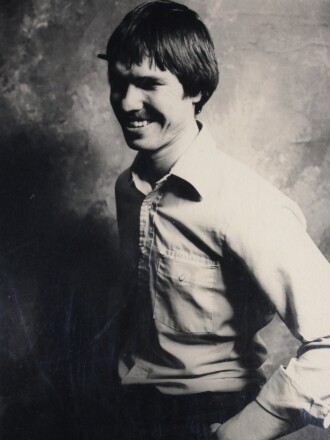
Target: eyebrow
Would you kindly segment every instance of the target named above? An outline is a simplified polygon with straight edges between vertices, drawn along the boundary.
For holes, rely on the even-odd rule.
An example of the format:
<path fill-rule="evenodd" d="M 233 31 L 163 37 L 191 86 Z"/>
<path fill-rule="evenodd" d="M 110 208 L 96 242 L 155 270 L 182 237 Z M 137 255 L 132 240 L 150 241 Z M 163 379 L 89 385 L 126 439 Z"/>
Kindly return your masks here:
<path fill-rule="evenodd" d="M 119 70 L 115 69 L 110 69 L 109 72 L 109 79 L 114 78 L 119 78 L 132 81 L 134 83 L 138 83 L 161 84 L 165 84 L 166 81 L 161 77 L 160 76 L 152 75 L 144 75 L 146 76 L 135 75 L 131 73 L 127 75 L 121 73 Z"/>
<path fill-rule="evenodd" d="M 132 77 L 132 80 L 140 83 L 141 82 L 159 84 L 163 84 L 164 82 L 163 78 L 157 76 L 153 76 L 147 75 L 149 76 L 140 76 Z"/>

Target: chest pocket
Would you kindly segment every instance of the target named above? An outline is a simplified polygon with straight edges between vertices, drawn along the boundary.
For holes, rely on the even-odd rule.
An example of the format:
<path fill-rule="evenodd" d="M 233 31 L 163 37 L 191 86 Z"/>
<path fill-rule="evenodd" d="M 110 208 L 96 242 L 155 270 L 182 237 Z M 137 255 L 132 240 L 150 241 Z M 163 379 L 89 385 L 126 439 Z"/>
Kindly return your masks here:
<path fill-rule="evenodd" d="M 167 326 L 181 332 L 192 333 L 211 333 L 213 324 L 212 316 L 214 296 L 214 289 L 217 277 L 218 266 L 212 262 L 202 262 L 180 261 L 161 255 L 159 262 L 156 277 L 156 291 L 154 309 L 154 319 Z"/>

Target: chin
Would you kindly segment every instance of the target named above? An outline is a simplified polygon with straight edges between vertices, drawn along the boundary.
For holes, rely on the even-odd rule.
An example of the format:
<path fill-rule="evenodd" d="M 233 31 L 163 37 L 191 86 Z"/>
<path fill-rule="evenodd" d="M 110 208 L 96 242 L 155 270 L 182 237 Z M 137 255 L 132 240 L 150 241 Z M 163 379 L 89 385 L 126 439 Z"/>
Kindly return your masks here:
<path fill-rule="evenodd" d="M 149 148 L 145 146 L 141 145 L 138 145 L 134 143 L 127 143 L 128 147 L 133 150 L 135 151 L 142 152 L 149 152 L 151 153 L 155 151 L 155 149 L 153 148 Z"/>
<path fill-rule="evenodd" d="M 149 146 L 144 142 L 140 139 L 132 139 L 127 136 L 127 138 L 125 135 L 125 140 L 129 148 L 135 151 L 152 151 L 154 148 L 151 146 Z"/>
<path fill-rule="evenodd" d="M 124 134 L 124 138 L 127 145 L 130 149 L 135 150 L 139 150 L 138 141 L 137 139 L 132 139 L 132 137 L 125 134 L 125 131 Z"/>
<path fill-rule="evenodd" d="M 131 149 L 136 151 L 143 150 L 143 148 L 140 144 L 138 140 L 133 140 L 127 137 L 125 137 L 125 139 L 127 146 Z"/>

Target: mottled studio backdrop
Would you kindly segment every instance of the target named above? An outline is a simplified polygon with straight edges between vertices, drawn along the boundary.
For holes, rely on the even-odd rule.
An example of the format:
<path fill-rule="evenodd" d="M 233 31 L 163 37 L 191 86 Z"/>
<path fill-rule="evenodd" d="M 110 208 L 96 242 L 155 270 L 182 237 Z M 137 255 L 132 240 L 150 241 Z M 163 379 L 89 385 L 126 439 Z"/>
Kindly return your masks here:
<path fill-rule="evenodd" d="M 132 160 L 132 153 L 125 147 L 120 130 L 110 110 L 105 63 L 95 57 L 105 49 L 107 38 L 125 12 L 141 2 L 134 0 L 2 0 L 0 8 L 0 81 L 1 85 L 0 184 L 0 439 L 108 439 L 107 415 L 116 401 L 113 383 L 116 331 L 112 287 L 117 271 L 117 238 L 113 190 L 116 177 Z M 329 259 L 330 247 L 330 0 L 185 0 L 186 4 L 199 12 L 213 34 L 221 68 L 220 88 L 201 114 L 219 140 L 221 148 L 257 170 L 299 203 L 308 220 L 310 234 Z M 271 346 L 271 360 L 266 366 L 268 373 L 294 353 L 296 343 L 281 323 L 275 322 L 264 333 Z M 330 434 L 315 428 L 308 428 L 289 438 L 326 439 Z"/>

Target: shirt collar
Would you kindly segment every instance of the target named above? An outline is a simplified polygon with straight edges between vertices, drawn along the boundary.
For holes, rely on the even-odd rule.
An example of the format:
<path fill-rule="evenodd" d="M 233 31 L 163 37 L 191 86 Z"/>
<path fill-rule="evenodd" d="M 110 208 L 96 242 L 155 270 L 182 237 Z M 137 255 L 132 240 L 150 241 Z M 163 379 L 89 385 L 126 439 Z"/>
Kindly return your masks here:
<path fill-rule="evenodd" d="M 211 152 L 216 150 L 216 144 L 211 134 L 206 125 L 199 121 L 200 130 L 194 141 L 182 156 L 177 161 L 167 175 L 162 178 L 158 183 L 158 184 L 172 176 L 174 176 L 188 183 L 197 193 L 200 199 L 206 195 L 210 185 L 210 170 L 214 163 Z M 133 162 L 131 169 L 131 181 L 135 184 L 136 188 L 146 195 L 151 189 L 150 185 L 139 178 L 138 167 L 141 166 L 139 153 Z"/>
<path fill-rule="evenodd" d="M 216 150 L 216 144 L 211 134 L 206 125 L 198 121 L 201 128 L 193 143 L 179 159 L 171 169 L 170 174 L 180 178 L 189 183 L 197 192 L 202 199 L 205 196 L 209 188 L 210 180 L 209 181 L 211 167 L 214 162 L 212 158 L 213 157 L 211 153 Z"/>

